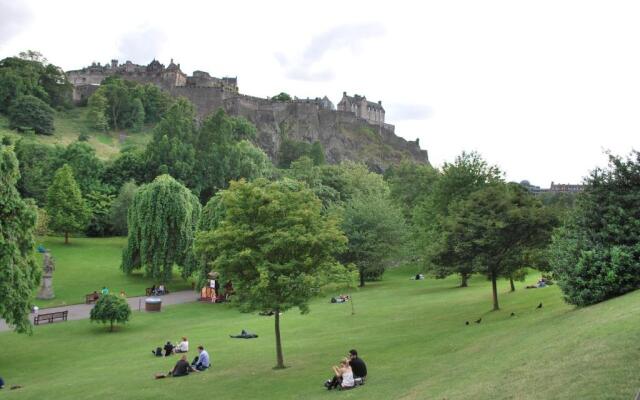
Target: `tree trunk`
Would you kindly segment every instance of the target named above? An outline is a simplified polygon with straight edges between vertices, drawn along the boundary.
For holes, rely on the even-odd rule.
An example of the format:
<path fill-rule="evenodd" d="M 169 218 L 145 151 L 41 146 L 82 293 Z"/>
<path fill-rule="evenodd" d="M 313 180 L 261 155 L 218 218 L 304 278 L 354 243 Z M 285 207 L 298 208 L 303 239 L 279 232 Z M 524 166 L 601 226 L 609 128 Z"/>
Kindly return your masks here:
<path fill-rule="evenodd" d="M 113 332 L 114 325 L 113 321 L 110 321 L 110 332 Z"/>
<path fill-rule="evenodd" d="M 493 310 L 495 311 L 499 310 L 498 298 L 497 289 L 497 278 L 495 273 L 491 273 L 492 288 L 493 294 Z"/>
<path fill-rule="evenodd" d="M 69 237 L 68 239 L 69 235 L 68 232 L 65 232 L 65 242 L 63 243 L 68 244 L 69 242 Z"/>
<path fill-rule="evenodd" d="M 359 272 L 360 283 L 359 286 L 362 287 L 366 286 L 365 285 L 365 280 L 364 273 L 361 269 Z"/>
<path fill-rule="evenodd" d="M 469 275 L 465 273 L 462 273 L 460 274 L 461 278 L 461 282 L 460 287 L 468 287 L 468 281 Z"/>
<path fill-rule="evenodd" d="M 509 277 L 510 283 L 510 291 L 513 292 L 515 291 L 515 287 L 514 283 L 513 278 L 512 276 Z"/>
<path fill-rule="evenodd" d="M 274 310 L 275 314 L 275 328 L 276 348 L 277 362 L 276 369 L 281 369 L 285 368 L 283 358 L 282 348 L 281 344 L 280 325 L 280 310 L 281 309 L 277 308 Z"/>

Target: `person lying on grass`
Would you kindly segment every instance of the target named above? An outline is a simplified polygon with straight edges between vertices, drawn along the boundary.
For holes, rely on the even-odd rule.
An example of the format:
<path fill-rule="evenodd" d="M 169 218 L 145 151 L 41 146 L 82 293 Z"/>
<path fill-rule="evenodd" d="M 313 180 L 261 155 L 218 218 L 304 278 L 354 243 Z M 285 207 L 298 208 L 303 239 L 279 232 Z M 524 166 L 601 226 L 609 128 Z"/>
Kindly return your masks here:
<path fill-rule="evenodd" d="M 349 360 L 345 357 L 338 366 L 333 366 L 334 377 L 332 379 L 325 382 L 325 387 L 329 390 L 336 388 L 339 386 L 343 389 L 349 389 L 354 387 L 355 383 L 352 370 L 349 364 Z"/>

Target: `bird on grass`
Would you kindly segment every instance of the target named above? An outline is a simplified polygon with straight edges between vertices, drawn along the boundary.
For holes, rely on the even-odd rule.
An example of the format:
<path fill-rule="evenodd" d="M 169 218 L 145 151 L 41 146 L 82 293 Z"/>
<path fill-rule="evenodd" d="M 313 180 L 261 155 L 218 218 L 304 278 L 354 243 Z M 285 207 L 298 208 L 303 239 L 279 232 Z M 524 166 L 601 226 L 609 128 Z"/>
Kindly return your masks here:
<path fill-rule="evenodd" d="M 541 301 L 537 307 L 535 308 L 540 309 L 543 307 L 543 303 Z"/>
<path fill-rule="evenodd" d="M 516 315 L 515 312 L 511 312 L 510 317 L 514 317 Z"/>
<path fill-rule="evenodd" d="M 469 321 L 465 321 L 465 325 L 469 325 Z"/>
<path fill-rule="evenodd" d="M 474 322 L 477 324 L 480 324 L 482 320 L 482 317 L 480 318 Z"/>

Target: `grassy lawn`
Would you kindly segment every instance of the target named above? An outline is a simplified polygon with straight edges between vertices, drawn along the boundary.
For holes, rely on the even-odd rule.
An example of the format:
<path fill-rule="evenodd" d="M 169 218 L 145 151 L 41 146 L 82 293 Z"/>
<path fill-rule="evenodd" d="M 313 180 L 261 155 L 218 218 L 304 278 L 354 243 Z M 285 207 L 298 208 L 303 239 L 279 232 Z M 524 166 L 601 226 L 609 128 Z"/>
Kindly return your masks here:
<path fill-rule="evenodd" d="M 55 261 L 56 269 L 53 276 L 53 285 L 56 299 L 45 301 L 37 300 L 36 304 L 41 307 L 47 307 L 84 302 L 84 296 L 94 290 L 99 290 L 104 284 L 112 291 L 117 293 L 124 289 L 128 296 L 143 295 L 146 287 L 150 287 L 153 283 L 150 279 L 146 278 L 140 273 L 129 275 L 124 274 L 119 268 L 121 260 L 122 249 L 126 246 L 126 238 L 122 237 L 106 238 L 70 238 L 71 243 L 65 246 L 63 237 L 48 237 L 37 239 L 37 244 L 43 244 L 46 248 L 50 249 Z M 190 289 L 190 283 L 183 281 L 177 273 L 172 282 L 167 285 L 170 290 Z M 42 258 L 41 254 L 36 254 L 37 263 L 42 266 Z"/>
<path fill-rule="evenodd" d="M 89 136 L 87 143 L 96 149 L 96 156 L 104 160 L 114 158 L 123 146 L 130 145 L 141 147 L 145 146 L 151 138 L 151 132 L 152 126 L 145 126 L 141 132 L 132 133 L 130 132 L 124 132 L 121 141 L 121 133 L 113 131 L 105 132 L 98 132 L 91 129 L 87 126 L 86 119 L 87 108 L 78 107 L 65 111 L 57 111 L 54 121 L 55 130 L 53 135 L 22 134 L 14 130 L 9 129 L 9 123 L 6 116 L 0 116 L 0 137 L 4 136 L 8 136 L 16 140 L 26 137 L 37 142 L 52 145 L 61 145 L 65 146 L 78 140 L 78 136 L 83 132 Z"/>
<path fill-rule="evenodd" d="M 407 279 L 416 269 L 405 267 L 387 273 L 382 281 L 353 292 L 356 315 L 351 315 L 351 304 L 329 304 L 327 295 L 311 303 L 311 314 L 303 315 L 291 310 L 281 317 L 286 370 L 271 370 L 275 362 L 273 319 L 252 314 L 242 314 L 229 306 L 196 303 L 168 307 L 159 314 L 134 313 L 131 323 L 114 334 L 88 321 L 76 321 L 38 327 L 31 338 L 8 332 L 0 334 L 3 350 L 0 354 L 0 373 L 8 384 L 22 384 L 22 390 L 0 392 L 0 398 L 14 399 L 97 398 L 132 399 L 187 398 L 244 399 L 582 399 L 631 399 L 640 386 L 640 318 L 640 291 L 591 307 L 577 310 L 563 303 L 557 287 L 524 291 L 522 282 L 515 293 L 507 293 L 508 283 L 500 282 L 502 311 L 491 313 L 490 285 L 481 277 L 473 278 L 468 289 L 455 288 L 456 279 L 416 281 Z M 152 374 L 169 370 L 177 358 L 161 359 L 152 357 L 150 350 L 168 339 L 174 340 L 183 334 L 190 338 L 192 349 L 188 357 L 195 356 L 195 346 L 203 343 L 210 353 L 215 367 L 210 371 L 181 378 L 154 380 Z M 329 375 L 330 367 L 352 347 L 357 348 L 368 365 L 370 376 L 366 386 L 347 392 L 327 392 L 321 384 Z M 256 340 L 233 340 L 227 336 L 244 328 L 260 334 Z M 463 324 L 483 316 L 482 324 Z M 541 300 L 545 306 L 537 311 L 535 307 Z"/>

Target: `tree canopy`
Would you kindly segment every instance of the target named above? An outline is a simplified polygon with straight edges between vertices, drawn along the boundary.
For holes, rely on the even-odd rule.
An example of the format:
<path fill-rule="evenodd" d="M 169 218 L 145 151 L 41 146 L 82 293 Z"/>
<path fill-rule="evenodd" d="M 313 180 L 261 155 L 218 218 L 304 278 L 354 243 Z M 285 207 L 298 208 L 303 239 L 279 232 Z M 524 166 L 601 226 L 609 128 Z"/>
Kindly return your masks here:
<path fill-rule="evenodd" d="M 184 278 L 191 274 L 193 264 L 192 251 L 193 240 L 198 221 L 200 217 L 201 207 L 197 198 L 184 186 L 169 175 L 161 175 L 152 182 L 139 188 L 128 211 L 128 243 L 123 253 L 121 269 L 128 273 L 143 267 L 147 275 L 160 282 L 170 281 L 174 265 L 180 266 Z"/>
<path fill-rule="evenodd" d="M 81 231 L 85 228 L 90 216 L 90 211 L 86 205 L 79 188 L 74 177 L 72 168 L 66 164 L 57 170 L 47 194 L 47 211 L 50 217 L 50 228 L 57 232 L 64 233 L 65 239 L 65 244 L 69 244 L 69 233 Z"/>
<path fill-rule="evenodd" d="M 303 312 L 309 312 L 308 301 L 318 292 L 324 277 L 336 269 L 343 269 L 333 256 L 343 250 L 346 244 L 346 239 L 335 218 L 323 215 L 320 200 L 304 185 L 288 179 L 272 182 L 259 178 L 253 182 L 240 181 L 231 183 L 230 188 L 220 193 L 220 202 L 224 209 L 222 219 L 214 229 L 198 233 L 196 244 L 197 255 L 203 262 L 204 269 L 201 274 L 214 270 L 220 272 L 225 279 L 231 279 L 236 289 L 235 301 L 246 310 L 274 310 L 275 318 L 277 368 L 284 368 L 280 334 L 279 313 L 296 306 Z"/>
<path fill-rule="evenodd" d="M 125 298 L 119 297 L 113 294 L 108 294 L 104 295 L 102 294 L 90 312 L 90 320 L 93 322 L 99 322 L 105 324 L 109 324 L 109 331 L 113 332 L 115 323 L 125 324 L 129 319 L 131 315 L 131 310 Z"/>
<path fill-rule="evenodd" d="M 8 110 L 10 128 L 23 131 L 32 129 L 36 134 L 52 135 L 54 130 L 54 122 L 53 124 L 54 111 L 47 103 L 36 97 L 29 95 L 23 95 L 14 100 Z"/>
<path fill-rule="evenodd" d="M 577 197 L 575 208 L 570 214 L 564 226 L 555 232 L 550 252 L 553 269 L 567 302 L 580 306 L 590 305 L 628 292 L 640 288 L 640 152 L 635 151 L 626 159 L 610 155 L 609 167 L 595 169 L 586 180 L 585 190 Z"/>
<path fill-rule="evenodd" d="M 16 185 L 19 175 L 18 162 L 12 150 L 8 147 L 0 145 L 0 293 L 0 317 L 19 332 L 30 332 L 31 326 L 28 320 L 33 293 L 39 283 L 40 271 L 37 267 L 33 256 L 34 244 L 34 231 L 36 223 L 36 209 L 34 205 L 22 200 L 16 189 Z"/>

